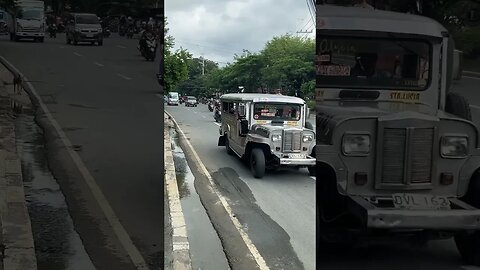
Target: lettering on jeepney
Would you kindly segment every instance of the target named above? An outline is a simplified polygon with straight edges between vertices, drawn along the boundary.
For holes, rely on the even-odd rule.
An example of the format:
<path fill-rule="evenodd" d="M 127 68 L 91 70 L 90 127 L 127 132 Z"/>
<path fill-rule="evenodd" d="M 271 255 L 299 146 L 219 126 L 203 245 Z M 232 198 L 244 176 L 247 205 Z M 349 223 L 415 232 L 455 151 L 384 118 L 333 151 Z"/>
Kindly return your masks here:
<path fill-rule="evenodd" d="M 411 101 L 419 101 L 420 99 L 420 93 L 402 92 L 393 92 L 391 93 L 390 94 L 390 99 L 396 100 Z"/>

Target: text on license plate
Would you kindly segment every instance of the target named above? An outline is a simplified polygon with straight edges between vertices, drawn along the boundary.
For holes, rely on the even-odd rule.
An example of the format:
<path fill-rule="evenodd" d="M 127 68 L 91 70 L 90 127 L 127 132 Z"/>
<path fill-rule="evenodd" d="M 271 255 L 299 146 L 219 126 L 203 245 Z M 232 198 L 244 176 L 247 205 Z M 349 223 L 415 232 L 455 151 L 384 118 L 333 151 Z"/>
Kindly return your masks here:
<path fill-rule="evenodd" d="M 392 195 L 393 203 L 396 208 L 407 209 L 450 209 L 450 202 L 447 197 L 441 196 L 437 196 L 426 194 L 417 194 L 401 193 L 397 193 Z"/>
<path fill-rule="evenodd" d="M 301 159 L 305 158 L 305 155 L 303 154 L 289 154 L 289 157 L 295 159 Z"/>

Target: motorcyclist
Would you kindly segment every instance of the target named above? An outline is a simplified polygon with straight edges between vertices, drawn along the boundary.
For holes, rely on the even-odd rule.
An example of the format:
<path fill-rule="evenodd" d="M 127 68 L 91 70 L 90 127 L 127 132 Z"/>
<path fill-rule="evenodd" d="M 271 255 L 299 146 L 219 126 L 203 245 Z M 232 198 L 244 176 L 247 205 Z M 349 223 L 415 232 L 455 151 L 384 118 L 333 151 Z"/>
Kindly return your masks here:
<path fill-rule="evenodd" d="M 142 51 L 144 49 L 146 45 L 146 41 L 149 36 L 154 37 L 155 37 L 155 33 L 151 25 L 147 25 L 145 29 L 142 33 L 139 42 L 139 46 Z"/>

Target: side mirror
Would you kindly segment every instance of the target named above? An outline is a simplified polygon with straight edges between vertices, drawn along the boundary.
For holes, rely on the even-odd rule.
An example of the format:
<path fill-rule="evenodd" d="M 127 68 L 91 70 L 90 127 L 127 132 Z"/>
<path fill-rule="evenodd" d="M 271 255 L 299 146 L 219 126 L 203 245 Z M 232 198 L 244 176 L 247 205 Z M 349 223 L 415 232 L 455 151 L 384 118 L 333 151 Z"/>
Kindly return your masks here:
<path fill-rule="evenodd" d="M 239 135 L 241 136 L 245 136 L 247 135 L 249 130 L 248 129 L 248 120 L 244 119 L 240 121 L 240 130 Z"/>
<path fill-rule="evenodd" d="M 459 50 L 454 50 L 453 57 L 453 79 L 455 80 L 459 80 L 462 78 L 463 64 L 463 52 Z"/>
<path fill-rule="evenodd" d="M 306 114 L 306 119 L 309 119 L 310 117 L 310 108 L 307 107 Z"/>
<path fill-rule="evenodd" d="M 246 108 L 244 104 L 240 104 L 238 109 L 238 113 L 239 117 L 245 117 L 246 115 Z"/>

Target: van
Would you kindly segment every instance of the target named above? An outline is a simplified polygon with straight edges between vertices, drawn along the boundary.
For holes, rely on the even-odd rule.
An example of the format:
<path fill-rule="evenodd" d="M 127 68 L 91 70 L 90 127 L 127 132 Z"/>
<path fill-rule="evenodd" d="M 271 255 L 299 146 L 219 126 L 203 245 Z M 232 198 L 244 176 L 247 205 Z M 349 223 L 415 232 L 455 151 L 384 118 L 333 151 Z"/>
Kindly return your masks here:
<path fill-rule="evenodd" d="M 97 15 L 93 14 L 83 13 L 77 13 L 73 14 L 68 14 L 66 22 L 66 40 L 67 44 L 72 44 L 76 45 L 80 42 L 89 42 L 93 45 L 96 42 L 99 46 L 103 46 L 103 33 L 101 25 Z"/>
<path fill-rule="evenodd" d="M 167 104 L 169 105 L 173 105 L 178 106 L 179 104 L 179 93 L 177 92 L 170 92 L 168 95 L 168 100 Z"/>

